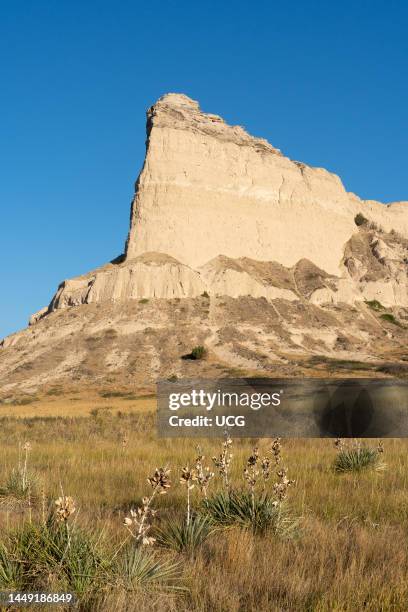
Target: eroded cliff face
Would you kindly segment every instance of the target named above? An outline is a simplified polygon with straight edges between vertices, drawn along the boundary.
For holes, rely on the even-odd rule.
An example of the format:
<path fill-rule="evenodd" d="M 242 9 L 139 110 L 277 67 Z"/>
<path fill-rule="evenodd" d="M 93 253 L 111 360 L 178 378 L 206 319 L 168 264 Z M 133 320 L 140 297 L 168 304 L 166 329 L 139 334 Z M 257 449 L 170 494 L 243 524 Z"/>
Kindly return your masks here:
<path fill-rule="evenodd" d="M 131 226 L 127 246 L 127 257 L 132 258 L 145 252 L 155 251 L 168 253 L 184 264 L 196 268 L 221 254 L 233 258 L 246 257 L 262 261 L 276 261 L 290 268 L 304 257 L 331 274 L 339 274 L 345 244 L 356 230 L 354 219 L 359 212 L 388 231 L 396 228 L 403 236 L 408 236 L 408 206 L 401 204 L 385 207 L 381 203 L 361 201 L 357 196 L 347 193 L 339 177 L 321 168 L 314 168 L 292 161 L 264 140 L 252 137 L 241 128 L 227 125 L 220 117 L 203 113 L 196 102 L 182 95 L 168 94 L 162 98 L 148 111 L 146 160 L 138 181 L 131 217 Z"/>

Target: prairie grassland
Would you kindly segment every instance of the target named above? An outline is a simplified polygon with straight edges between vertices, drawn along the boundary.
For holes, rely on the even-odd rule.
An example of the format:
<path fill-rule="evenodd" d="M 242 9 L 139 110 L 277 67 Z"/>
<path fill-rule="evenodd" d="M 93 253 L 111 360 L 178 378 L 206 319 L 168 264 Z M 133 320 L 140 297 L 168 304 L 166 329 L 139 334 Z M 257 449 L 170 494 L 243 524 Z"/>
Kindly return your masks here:
<path fill-rule="evenodd" d="M 408 610 L 408 443 L 402 440 L 384 440 L 386 470 L 338 475 L 331 469 L 336 452 L 330 440 L 283 440 L 283 461 L 296 484 L 289 490 L 288 501 L 292 514 L 301 517 L 301 533 L 294 540 L 281 539 L 268 532 L 258 536 L 243 528 L 233 527 L 216 531 L 193 553 L 169 553 L 155 547 L 157 558 L 180 562 L 180 591 L 153 584 L 130 589 L 120 581 L 108 581 L 95 592 L 83 597 L 78 607 L 85 610 L 135 610 L 229 612 L 284 610 L 336 611 L 379 610 Z M 184 517 L 186 510 L 186 489 L 179 482 L 182 467 L 193 464 L 198 441 L 210 466 L 212 455 L 219 454 L 221 441 L 185 439 L 158 440 L 155 433 L 154 398 L 97 397 L 90 403 L 92 414 L 85 407 L 86 399 L 56 398 L 35 405 L 14 406 L 26 410 L 23 417 L 3 416 L 0 423 L 0 490 L 18 462 L 19 446 L 30 440 L 29 469 L 37 478 L 30 506 L 13 502 L 12 496 L 3 491 L 0 503 L 1 540 L 9 532 L 41 519 L 41 490 L 51 504 L 63 492 L 74 498 L 76 507 L 75 522 L 83 528 L 102 535 L 107 549 L 114 550 L 123 545 L 133 545 L 122 522 L 132 507 L 140 506 L 140 498 L 150 492 L 146 479 L 158 466 L 170 466 L 172 486 L 167 495 L 159 496 L 154 506 L 159 511 L 153 522 L 160 527 L 173 517 Z M 253 445 L 258 443 L 261 454 L 270 444 L 269 440 L 234 440 L 232 450 L 231 481 L 244 488 L 242 473 Z M 51 416 L 52 400 L 60 415 L 64 405 L 82 404 L 75 416 Z M 192 508 L 197 509 L 203 504 L 199 489 L 195 487 L 191 492 Z M 221 488 L 220 480 L 215 477 L 209 486 L 209 494 Z"/>

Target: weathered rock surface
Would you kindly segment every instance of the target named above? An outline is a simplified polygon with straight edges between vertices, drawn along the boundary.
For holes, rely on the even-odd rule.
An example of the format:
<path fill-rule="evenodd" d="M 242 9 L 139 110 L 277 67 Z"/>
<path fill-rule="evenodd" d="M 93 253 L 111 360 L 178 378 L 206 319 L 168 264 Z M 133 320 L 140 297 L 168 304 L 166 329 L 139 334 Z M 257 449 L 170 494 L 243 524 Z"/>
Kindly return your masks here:
<path fill-rule="evenodd" d="M 263 261 L 276 261 L 290 268 L 304 257 L 331 274 L 338 274 L 345 244 L 356 230 L 354 219 L 359 212 L 388 231 L 395 229 L 408 238 L 408 203 L 397 203 L 386 207 L 380 203 L 363 201 L 353 194 L 347 193 L 339 178 L 328 171 L 292 161 L 264 140 L 251 137 L 242 128 L 229 126 L 219 117 L 201 112 L 198 103 L 182 95 L 168 94 L 162 98 L 148 111 L 146 159 L 137 183 L 126 255 L 130 258 L 147 251 L 165 252 L 193 268 L 200 266 L 221 254 L 233 258 L 246 257 Z"/>
<path fill-rule="evenodd" d="M 159 298 L 193 297 L 201 294 L 205 288 L 198 273 L 168 255 L 161 253 L 145 253 L 130 260 L 114 262 L 86 275 L 65 281 L 60 286 L 50 305 L 49 311 L 96 302 L 123 301 L 128 299 L 161 297 Z"/>
<path fill-rule="evenodd" d="M 320 306 L 298 299 L 252 297 L 201 296 L 194 298 L 156 299 L 84 304 L 76 307 L 55 310 L 32 326 L 5 339 L 0 354 L 0 399 L 60 385 L 64 388 L 82 388 L 92 385 L 154 390 L 157 378 L 177 377 L 196 378 L 251 376 L 321 376 L 344 375 L 348 372 L 356 376 L 381 376 L 394 373 L 408 374 L 408 330 L 408 309 L 392 310 L 395 322 L 381 318 L 383 311 L 377 312 L 364 303 Z M 198 345 L 206 346 L 208 357 L 201 361 L 193 361 L 185 357 Z"/>

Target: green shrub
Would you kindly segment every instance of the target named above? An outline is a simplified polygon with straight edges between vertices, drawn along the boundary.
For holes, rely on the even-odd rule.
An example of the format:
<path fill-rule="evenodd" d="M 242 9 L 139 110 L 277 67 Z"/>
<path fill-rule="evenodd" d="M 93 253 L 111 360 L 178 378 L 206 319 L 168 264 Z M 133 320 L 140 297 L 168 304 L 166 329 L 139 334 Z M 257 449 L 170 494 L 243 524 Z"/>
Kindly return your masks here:
<path fill-rule="evenodd" d="M 354 220 L 356 225 L 360 227 L 360 226 L 367 225 L 368 223 L 368 219 L 362 215 L 363 214 L 359 212 L 355 217 Z"/>
<path fill-rule="evenodd" d="M 377 300 L 366 300 L 365 302 L 367 306 L 368 306 L 373 310 L 378 312 L 384 310 L 384 306 Z"/>
<path fill-rule="evenodd" d="M 357 447 L 355 448 L 347 448 L 340 451 L 337 456 L 334 462 L 334 469 L 336 473 L 357 472 L 367 469 L 383 469 L 384 465 L 381 460 L 380 452 L 376 448 L 364 447 Z"/>
<path fill-rule="evenodd" d="M 253 498 L 250 492 L 235 490 L 228 491 L 222 491 L 203 501 L 204 508 L 215 525 L 227 527 L 236 524 L 249 528 L 255 533 L 263 533 L 268 530 L 280 537 L 289 538 L 295 536 L 299 530 L 299 519 L 292 516 L 285 504 L 265 493 Z"/>
<path fill-rule="evenodd" d="M 205 358 L 207 352 L 204 346 L 200 345 L 195 347 L 194 347 L 191 352 L 191 358 L 195 360 L 200 360 Z"/>
<path fill-rule="evenodd" d="M 157 533 L 157 541 L 159 545 L 172 549 L 178 552 L 186 552 L 191 554 L 206 540 L 213 530 L 212 522 L 209 516 L 203 515 L 193 515 L 188 523 L 185 518 L 169 520 Z"/>
<path fill-rule="evenodd" d="M 396 319 L 394 315 L 390 313 L 385 313 L 381 315 L 380 314 L 380 318 L 388 322 L 398 326 L 401 327 L 402 327 L 400 322 Z"/>
<path fill-rule="evenodd" d="M 139 300 L 140 305 L 141 304 L 145 304 L 149 302 L 149 299 L 147 298 L 143 298 Z"/>

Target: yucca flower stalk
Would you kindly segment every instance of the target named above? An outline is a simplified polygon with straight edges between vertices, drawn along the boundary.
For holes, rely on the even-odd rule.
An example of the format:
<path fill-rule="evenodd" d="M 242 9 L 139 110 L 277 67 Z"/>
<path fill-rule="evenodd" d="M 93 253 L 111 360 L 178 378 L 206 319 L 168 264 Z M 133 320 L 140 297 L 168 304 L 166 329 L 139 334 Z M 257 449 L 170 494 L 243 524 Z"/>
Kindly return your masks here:
<path fill-rule="evenodd" d="M 19 442 L 19 454 L 18 469 L 21 475 L 22 486 L 22 490 L 25 491 L 27 487 L 27 483 L 28 463 L 29 454 L 32 449 L 31 443 L 27 440 L 22 447 Z M 23 464 L 21 464 L 21 450 L 24 454 L 24 459 Z"/>
<path fill-rule="evenodd" d="M 204 465 L 204 461 L 205 457 L 202 453 L 201 446 L 196 447 L 197 452 L 197 456 L 195 462 L 195 466 L 197 482 L 201 492 L 206 500 L 207 498 L 207 492 L 209 484 L 211 480 L 214 476 L 214 472 L 211 472 L 209 467 Z"/>
<path fill-rule="evenodd" d="M 191 469 L 187 466 L 183 468 L 182 467 L 182 471 L 180 479 L 180 484 L 186 485 L 187 493 L 187 513 L 186 520 L 187 526 L 190 524 L 191 512 L 190 491 L 194 488 L 194 483 L 197 479 L 197 474 L 195 468 Z"/>
<path fill-rule="evenodd" d="M 58 521 L 66 524 L 70 516 L 76 511 L 74 499 L 70 496 L 65 496 L 62 492 L 62 495 L 55 501 L 55 505 L 56 509 L 55 511 L 56 517 Z"/>
<path fill-rule="evenodd" d="M 212 461 L 218 470 L 221 477 L 223 481 L 224 485 L 227 490 L 230 488 L 230 480 L 229 476 L 230 468 L 231 461 L 233 456 L 231 452 L 232 440 L 228 434 L 226 433 L 224 442 L 222 444 L 222 449 L 220 455 L 212 457 Z"/>
<path fill-rule="evenodd" d="M 286 499 L 286 498 L 289 487 L 295 484 L 295 480 L 288 479 L 287 474 L 287 469 L 283 467 L 277 473 L 278 481 L 274 485 L 274 491 L 280 503 Z"/>
<path fill-rule="evenodd" d="M 151 520 L 158 512 L 150 507 L 157 494 L 166 494 L 171 485 L 169 476 L 170 470 L 166 468 L 156 468 L 153 475 L 146 480 L 152 488 L 152 492 L 150 496 L 146 496 L 142 498 L 142 506 L 135 509 L 130 509 L 130 516 L 124 518 L 124 525 L 138 544 L 140 542 L 144 545 L 153 545 L 156 539 L 147 535 L 151 527 Z"/>
<path fill-rule="evenodd" d="M 66 496 L 63 491 L 61 485 L 61 495 L 55 502 L 55 514 L 58 521 L 64 524 L 66 530 L 67 536 L 67 546 L 66 550 L 69 550 L 71 543 L 71 537 L 68 520 L 72 514 L 74 514 L 76 510 L 74 499 L 70 496 Z"/>
<path fill-rule="evenodd" d="M 278 437 L 273 440 L 271 447 L 271 452 L 273 456 L 275 464 L 275 465 L 279 465 L 281 461 L 281 453 L 282 451 L 281 438 Z"/>
<path fill-rule="evenodd" d="M 257 447 L 254 447 L 252 453 L 247 460 L 246 468 L 245 466 L 244 471 L 244 477 L 248 484 L 250 489 L 252 504 L 253 512 L 255 508 L 255 489 L 257 481 L 259 474 L 258 464 L 259 460 L 259 451 Z"/>
<path fill-rule="evenodd" d="M 261 463 L 261 469 L 263 484 L 263 492 L 265 492 L 266 488 L 266 484 L 270 477 L 271 471 L 271 462 L 269 457 L 266 456 L 262 458 Z"/>

